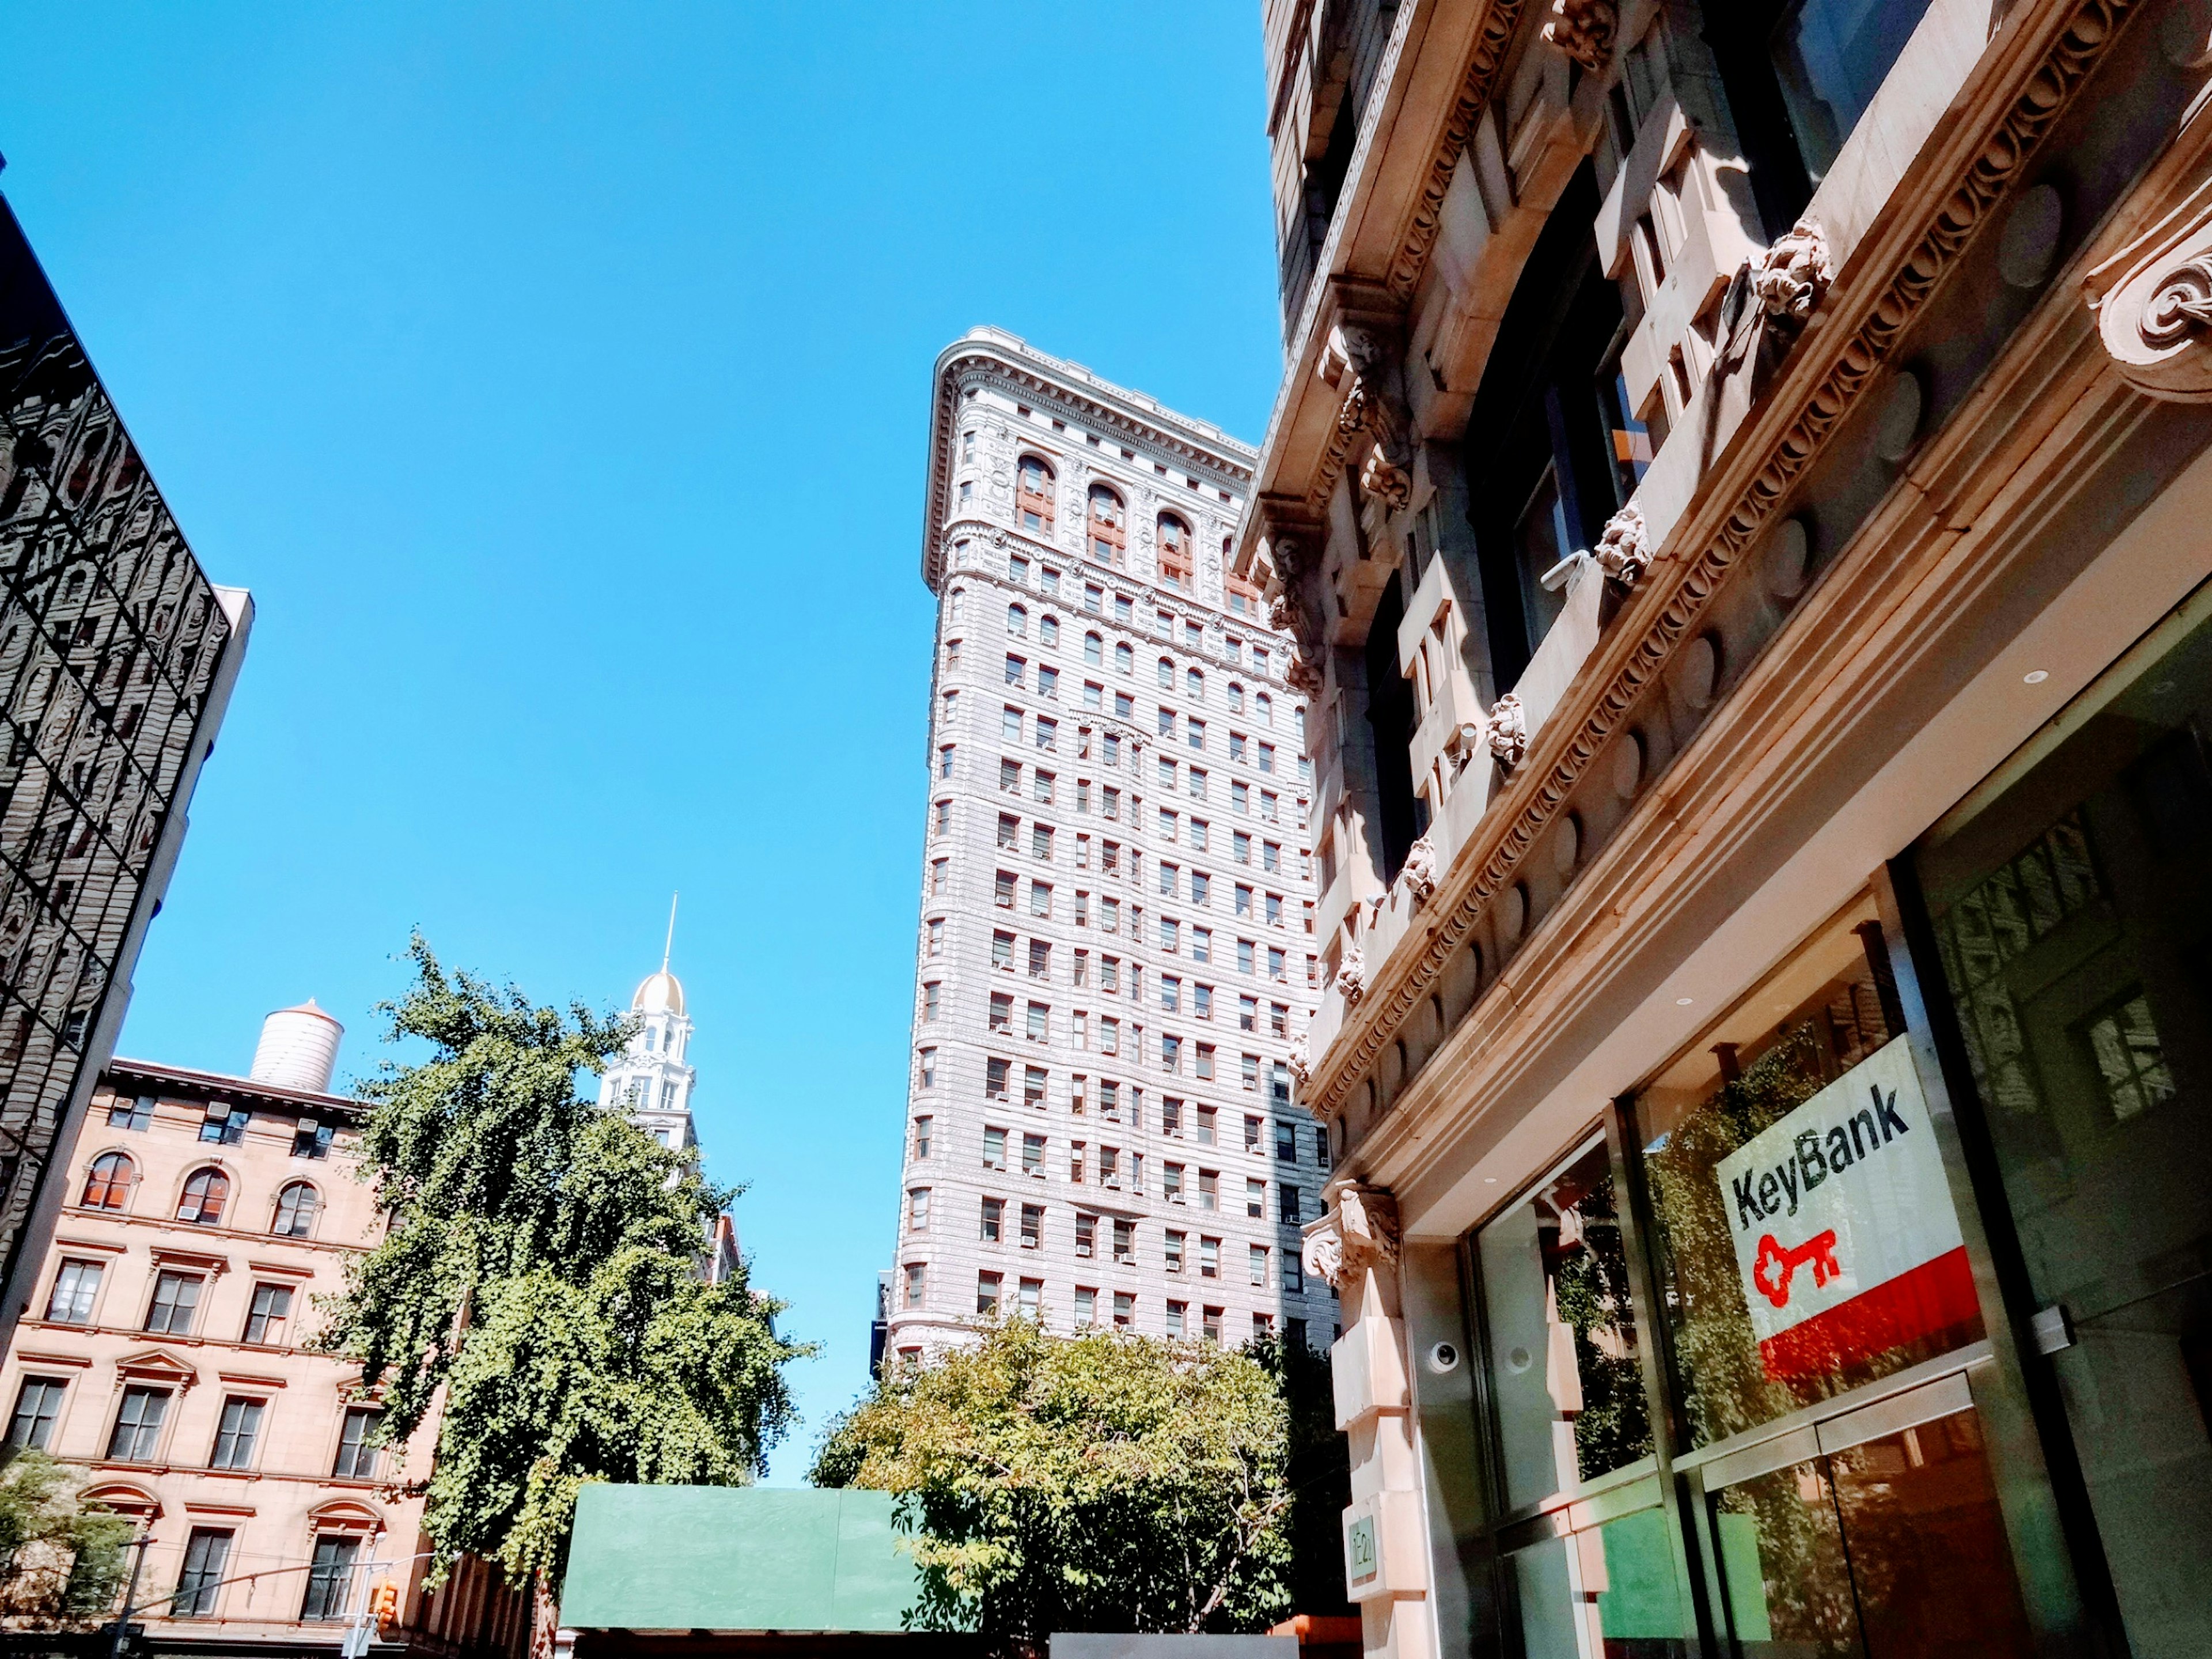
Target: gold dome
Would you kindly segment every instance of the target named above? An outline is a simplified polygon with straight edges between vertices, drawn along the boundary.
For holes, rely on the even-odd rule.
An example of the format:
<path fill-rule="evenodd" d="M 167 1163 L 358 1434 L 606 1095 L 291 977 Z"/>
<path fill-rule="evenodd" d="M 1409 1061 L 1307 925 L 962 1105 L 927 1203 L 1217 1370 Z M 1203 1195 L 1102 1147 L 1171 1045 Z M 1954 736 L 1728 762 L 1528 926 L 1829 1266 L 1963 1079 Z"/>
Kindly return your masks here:
<path fill-rule="evenodd" d="M 664 968 L 641 982 L 633 996 L 632 1012 L 648 1014 L 667 1012 L 681 1016 L 685 1012 L 684 994 L 679 981 Z"/>

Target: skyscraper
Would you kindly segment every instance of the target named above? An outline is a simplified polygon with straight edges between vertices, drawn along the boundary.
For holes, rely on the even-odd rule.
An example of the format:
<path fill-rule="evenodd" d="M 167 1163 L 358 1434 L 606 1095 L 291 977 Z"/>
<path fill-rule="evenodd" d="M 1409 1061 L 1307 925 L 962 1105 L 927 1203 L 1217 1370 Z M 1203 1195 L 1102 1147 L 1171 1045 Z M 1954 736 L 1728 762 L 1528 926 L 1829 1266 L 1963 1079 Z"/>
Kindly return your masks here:
<path fill-rule="evenodd" d="M 214 588 L 194 558 L 8 207 L 0 202 L 0 1338 L 24 1305 L 64 1195 L 48 1171 L 82 1118 L 127 1005 L 131 970 L 183 840 L 186 805 L 213 743 L 243 653 L 252 606 L 245 592 Z"/>
<path fill-rule="evenodd" d="M 1305 696 L 1286 680 L 1291 650 L 1223 557 L 1249 490 L 1254 453 L 1226 435 L 994 329 L 957 340 L 937 364 L 923 547 L 923 578 L 939 599 L 906 1156 L 884 1346 L 905 1357 L 961 1338 L 980 1317 L 1024 1313 L 1060 1330 L 1097 1326 L 1240 1342 L 1263 1328 L 1326 1342 L 1334 1317 L 1331 1291 L 1302 1273 L 1298 1225 L 1316 1213 L 1328 1152 L 1314 1121 L 1291 1103 L 1291 1065 L 1315 998 L 1313 885 L 1306 846 Z"/>

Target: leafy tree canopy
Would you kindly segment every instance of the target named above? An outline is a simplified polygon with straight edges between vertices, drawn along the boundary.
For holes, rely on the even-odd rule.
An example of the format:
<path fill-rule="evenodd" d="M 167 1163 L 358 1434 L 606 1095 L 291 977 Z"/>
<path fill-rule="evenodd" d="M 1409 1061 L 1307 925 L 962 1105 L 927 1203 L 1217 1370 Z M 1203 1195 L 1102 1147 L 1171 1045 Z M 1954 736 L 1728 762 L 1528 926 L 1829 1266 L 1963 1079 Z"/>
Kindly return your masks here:
<path fill-rule="evenodd" d="M 696 1271 L 709 1226 L 738 1190 L 707 1183 L 693 1153 L 677 1151 L 577 1095 L 577 1073 L 598 1073 L 629 1038 L 630 1024 L 574 1006 L 568 1015 L 441 964 L 419 934 L 410 943 L 416 981 L 386 1012 L 392 1040 L 422 1039 L 432 1051 L 420 1064 L 386 1063 L 358 1092 L 369 1107 L 360 1168 L 390 1217 L 385 1237 L 350 1268 L 346 1290 L 330 1307 L 322 1346 L 360 1362 L 363 1390 L 380 1390 L 387 1443 L 407 1440 L 447 1389 L 425 1513 L 441 1570 L 463 1553 L 489 1557 L 512 1576 L 550 1583 L 562 1570 L 576 1491 L 586 1481 L 740 1485 L 755 1477 L 793 1418 L 781 1368 L 813 1348 L 779 1339 L 772 1323 L 784 1304 L 752 1292 L 744 1269 L 711 1286 Z"/>
<path fill-rule="evenodd" d="M 1252 1355 L 1210 1345 L 1101 1332 L 1063 1339 L 1021 1319 L 985 1328 L 975 1346 L 952 1350 L 927 1364 L 892 1369 L 831 1431 L 817 1455 L 815 1483 L 884 1489 L 898 1494 L 902 1524 L 913 1531 L 924 1585 L 920 1621 L 930 1628 L 977 1627 L 994 1650 L 1040 1648 L 1053 1631 L 1246 1631 L 1262 1628 L 1287 1611 L 1291 1492 L 1285 1479 L 1289 1419 L 1278 1379 Z"/>
<path fill-rule="evenodd" d="M 76 1482 L 57 1461 L 41 1450 L 27 1449 L 14 1453 L 0 1479 L 0 1607 L 12 1617 L 27 1618 L 43 1627 L 78 1622 L 105 1613 L 112 1607 L 124 1578 L 125 1554 L 134 1529 L 130 1519 L 80 1498 Z"/>

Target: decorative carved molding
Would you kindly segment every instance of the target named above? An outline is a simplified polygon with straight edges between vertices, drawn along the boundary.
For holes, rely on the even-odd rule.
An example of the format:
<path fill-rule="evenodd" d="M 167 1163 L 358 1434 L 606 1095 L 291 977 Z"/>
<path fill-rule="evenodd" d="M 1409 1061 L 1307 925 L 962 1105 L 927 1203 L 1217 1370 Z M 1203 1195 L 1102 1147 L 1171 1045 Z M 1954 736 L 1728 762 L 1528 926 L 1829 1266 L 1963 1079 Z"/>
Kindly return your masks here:
<path fill-rule="evenodd" d="M 1543 40 L 1594 75 L 1601 75 L 1609 67 L 1618 22 L 1618 10 L 1613 0 L 1553 0 L 1549 19 L 1540 29 Z"/>
<path fill-rule="evenodd" d="M 2023 18 L 2008 96 L 1992 89 L 1983 125 L 1957 118 L 1932 141 L 1928 167 L 1949 169 L 1948 190 L 1922 198 L 1917 228 L 1897 236 L 1879 284 L 1855 294 L 1835 335 L 1769 393 L 1769 414 L 1744 438 L 1758 442 L 1757 457 L 1729 466 L 1746 480 L 1703 549 L 1678 557 L 1630 615 L 1638 625 L 1606 643 L 1603 659 L 1614 666 L 1546 724 L 1545 765 L 1529 769 L 1449 872 L 1452 891 L 1424 947 L 1331 1044 L 1307 1108 L 1325 1121 L 1340 1112 L 1354 1085 L 1417 1007 L 1498 895 L 1511 888 L 1521 866 L 1617 730 L 1698 629 L 1729 568 L 1749 552 L 1970 240 L 2019 179 L 2039 143 L 2131 14 L 2137 0 L 2081 0 L 2069 9 Z"/>
<path fill-rule="evenodd" d="M 1827 289 L 1834 276 L 1825 238 L 1817 222 L 1802 217 L 1791 229 L 1765 252 L 1751 273 L 1751 286 L 1769 317 L 1789 325 L 1802 325 Z"/>
<path fill-rule="evenodd" d="M 1604 574 L 1625 586 L 1633 586 L 1651 562 L 1645 522 L 1638 507 L 1632 501 L 1625 506 L 1608 520 L 1593 554 Z"/>
<path fill-rule="evenodd" d="M 1308 1035 L 1303 1033 L 1288 1055 L 1287 1063 L 1291 1073 L 1296 1084 L 1302 1089 L 1311 1076 L 1311 1063 Z"/>
<path fill-rule="evenodd" d="M 1434 847 L 1429 837 L 1425 835 L 1413 842 L 1398 878 L 1413 907 L 1418 908 L 1425 903 L 1436 889 L 1436 857 Z"/>
<path fill-rule="evenodd" d="M 1347 940 L 1343 946 L 1333 983 L 1348 1006 L 1356 1006 L 1365 992 L 1365 966 L 1363 955 L 1356 940 Z"/>
<path fill-rule="evenodd" d="M 1502 695 L 1488 714 L 1487 740 L 1491 754 L 1508 769 L 1519 765 L 1527 755 L 1528 736 L 1523 707 L 1516 694 L 1510 692 Z"/>
<path fill-rule="evenodd" d="M 1371 1267 L 1395 1264 L 1400 1255 L 1400 1225 L 1395 1196 L 1383 1189 L 1348 1183 L 1336 1191 L 1334 1205 L 1324 1218 L 1312 1224 L 1304 1237 L 1301 1255 L 1305 1269 L 1339 1290 L 1352 1277 Z"/>
<path fill-rule="evenodd" d="M 2155 398 L 2189 403 L 2212 401 L 2212 180 L 2203 178 L 2207 151 L 2212 151 L 2212 94 L 2206 94 L 2187 112 L 2175 141 L 2143 179 L 2143 191 L 2155 204 L 2174 204 L 2113 256 L 2088 273 L 2083 282 L 2105 349 L 2129 384 Z"/>
<path fill-rule="evenodd" d="M 1411 501 L 1413 455 L 1411 416 L 1398 385 L 1399 339 L 1396 329 L 1346 318 L 1333 331 L 1326 359 L 1340 359 L 1350 369 L 1350 385 L 1336 420 L 1340 435 L 1365 434 L 1373 443 L 1360 473 L 1361 488 L 1394 511 L 1401 510 Z"/>

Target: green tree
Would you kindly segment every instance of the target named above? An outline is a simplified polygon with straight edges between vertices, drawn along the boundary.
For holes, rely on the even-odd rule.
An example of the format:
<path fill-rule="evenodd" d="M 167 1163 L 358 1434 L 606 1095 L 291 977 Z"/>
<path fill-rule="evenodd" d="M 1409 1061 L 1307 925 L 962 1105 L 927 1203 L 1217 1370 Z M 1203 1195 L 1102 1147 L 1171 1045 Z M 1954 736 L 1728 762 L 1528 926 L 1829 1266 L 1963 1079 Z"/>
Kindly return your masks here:
<path fill-rule="evenodd" d="M 134 1529 L 130 1519 L 80 1498 L 77 1483 L 57 1461 L 41 1450 L 26 1449 L 15 1453 L 0 1477 L 0 1606 L 10 1618 L 29 1620 L 43 1628 L 82 1622 L 110 1613 L 124 1577 L 125 1554 Z"/>
<path fill-rule="evenodd" d="M 1290 1491 L 1285 1480 L 1288 1417 L 1277 1379 L 1251 1355 L 1217 1346 L 1103 1332 L 1062 1339 L 1019 1319 L 984 1328 L 975 1346 L 950 1351 L 929 1364 L 891 1369 L 831 1431 L 816 1458 L 815 1483 L 884 1489 L 898 1495 L 901 1524 L 914 1532 L 923 1588 L 918 1621 L 929 1629 L 976 1627 L 994 1651 L 1037 1651 L 1053 1631 L 1248 1631 L 1264 1627 L 1288 1609 Z"/>
<path fill-rule="evenodd" d="M 1255 1337 L 1245 1351 L 1275 1378 L 1284 1397 L 1287 1415 L 1285 1474 L 1292 1498 L 1287 1528 L 1292 1558 L 1286 1573 L 1292 1612 L 1342 1617 L 1356 1612 L 1346 1594 L 1341 1515 L 1351 1502 L 1349 1441 L 1336 1425 L 1331 1360 L 1303 1341 L 1270 1336 Z"/>
<path fill-rule="evenodd" d="M 514 1581 L 535 1581 L 542 1638 L 550 1634 L 550 1589 L 563 1571 L 576 1492 L 586 1481 L 738 1485 L 753 1480 L 793 1418 L 781 1368 L 813 1349 L 780 1339 L 772 1322 L 784 1305 L 751 1291 L 744 1270 L 710 1286 L 696 1273 L 708 1226 L 736 1192 L 707 1183 L 692 1153 L 676 1151 L 577 1095 L 578 1073 L 598 1073 L 628 1039 L 629 1024 L 575 1006 L 568 1017 L 459 971 L 448 974 L 418 934 L 410 944 L 416 982 L 386 1012 L 392 1040 L 427 1042 L 427 1060 L 386 1066 L 358 1091 L 369 1108 L 359 1167 L 390 1218 L 384 1238 L 349 1269 L 346 1289 L 328 1308 L 322 1346 L 359 1361 L 362 1390 L 380 1389 L 386 1443 L 408 1439 L 446 1390 L 424 1515 L 439 1576 L 464 1553 L 492 1559 Z"/>

